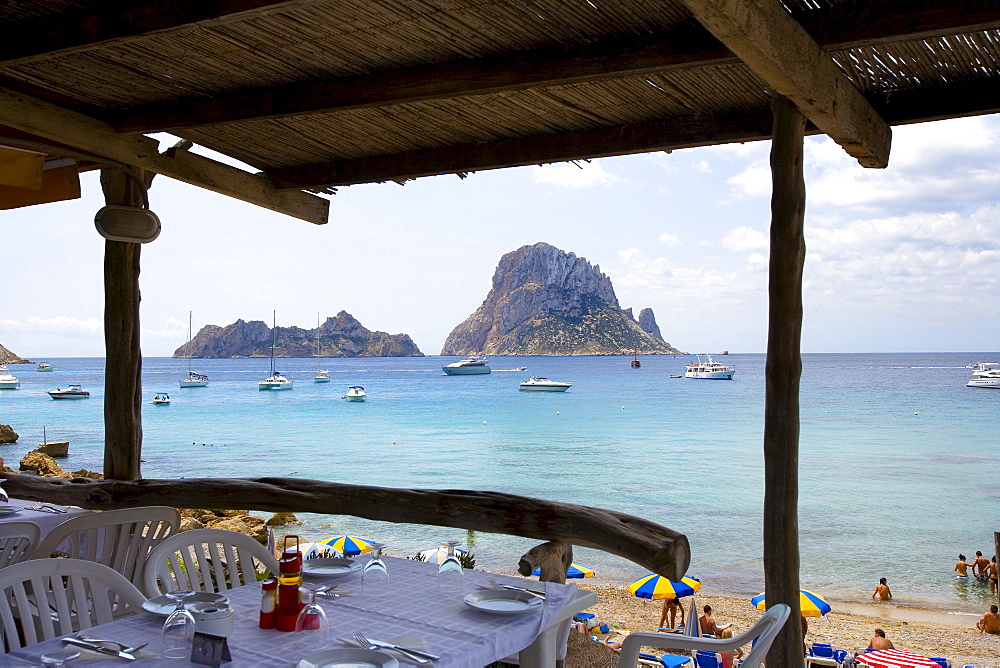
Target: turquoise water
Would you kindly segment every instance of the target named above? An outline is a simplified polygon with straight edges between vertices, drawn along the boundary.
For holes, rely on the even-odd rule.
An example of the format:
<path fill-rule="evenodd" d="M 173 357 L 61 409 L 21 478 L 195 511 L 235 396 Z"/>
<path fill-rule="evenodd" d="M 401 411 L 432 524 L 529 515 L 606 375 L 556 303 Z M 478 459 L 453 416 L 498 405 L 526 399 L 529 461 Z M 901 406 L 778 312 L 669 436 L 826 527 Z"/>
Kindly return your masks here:
<path fill-rule="evenodd" d="M 196 360 L 195 369 L 212 377 L 210 387 L 179 390 L 177 382 L 187 370 L 187 360 L 144 359 L 144 395 L 166 390 L 174 400 L 170 406 L 143 405 L 145 477 L 290 476 L 393 487 L 485 489 L 608 508 L 641 516 L 687 534 L 694 554 L 690 573 L 706 582 L 706 593 L 756 594 L 763 589 L 761 533 L 762 511 L 763 355 L 732 355 L 721 359 L 738 367 L 733 382 L 676 380 L 688 357 L 642 357 L 642 369 L 631 369 L 626 357 L 494 357 L 490 376 L 443 376 L 439 357 L 322 360 L 334 381 L 314 385 L 315 359 L 281 359 L 276 366 L 297 383 L 291 392 L 259 392 L 256 383 L 268 373 L 269 360 Z M 812 355 L 803 356 L 800 521 L 803 586 L 834 598 L 867 600 L 879 577 L 887 577 L 897 601 L 967 612 L 981 611 L 989 593 L 977 583 L 956 583 L 951 569 L 959 552 L 992 554 L 992 532 L 999 528 L 997 442 L 1000 391 L 966 388 L 969 363 L 1000 360 L 998 353 Z M 41 439 L 44 424 L 51 440 L 71 440 L 71 454 L 63 468 L 101 470 L 103 454 L 103 358 L 49 359 L 57 371 L 38 374 L 31 365 L 10 366 L 23 383 L 21 390 L 0 392 L 0 420 L 22 434 L 20 444 L 0 446 L 0 454 L 11 464 Z M 407 555 L 450 539 L 466 539 L 462 530 L 371 522 L 350 517 L 305 515 L 304 534 L 318 540 L 344 531 L 387 541 L 390 554 Z M 538 541 L 477 533 L 473 549 L 482 568 L 513 571 L 519 554 Z M 628 560 L 577 547 L 575 560 L 597 570 L 599 578 L 622 583 L 646 573 Z M 519 393 L 517 383 L 533 374 L 574 383 L 568 393 Z M 92 392 L 90 400 L 52 401 L 44 392 L 76 381 Z M 339 399 L 350 384 L 364 385 L 370 398 L 363 404 Z"/>

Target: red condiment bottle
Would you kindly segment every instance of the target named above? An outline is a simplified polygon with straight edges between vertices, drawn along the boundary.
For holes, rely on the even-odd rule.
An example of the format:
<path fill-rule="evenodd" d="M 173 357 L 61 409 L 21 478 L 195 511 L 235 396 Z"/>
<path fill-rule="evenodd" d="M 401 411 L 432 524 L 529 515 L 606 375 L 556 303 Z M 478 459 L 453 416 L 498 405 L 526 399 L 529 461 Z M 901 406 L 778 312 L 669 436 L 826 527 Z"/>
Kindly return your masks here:
<path fill-rule="evenodd" d="M 276 627 L 279 631 L 290 632 L 294 631 L 297 617 L 302 605 L 299 590 L 301 583 L 302 556 L 298 546 L 299 537 L 295 535 L 288 535 L 284 537 L 285 543 L 279 565 Z M 290 538 L 295 538 L 295 545 L 290 547 L 287 543 Z"/>
<path fill-rule="evenodd" d="M 272 575 L 261 582 L 262 589 L 259 628 L 264 629 L 275 629 L 277 612 L 276 611 L 278 579 Z"/>

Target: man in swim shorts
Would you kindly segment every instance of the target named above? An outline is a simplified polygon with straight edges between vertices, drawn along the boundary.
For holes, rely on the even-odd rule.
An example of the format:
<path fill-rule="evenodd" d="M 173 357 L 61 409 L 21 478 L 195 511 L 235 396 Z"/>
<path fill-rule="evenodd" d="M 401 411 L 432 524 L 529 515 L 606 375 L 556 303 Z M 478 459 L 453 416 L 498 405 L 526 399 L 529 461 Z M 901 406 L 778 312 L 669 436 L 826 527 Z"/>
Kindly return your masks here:
<path fill-rule="evenodd" d="M 882 577 L 872 596 L 874 600 L 877 596 L 880 601 L 887 601 L 891 599 L 892 595 L 887 583 L 887 578 Z"/>
<path fill-rule="evenodd" d="M 990 611 L 984 614 L 979 622 L 977 622 L 976 626 L 980 633 L 1000 634 L 1000 614 L 998 614 L 998 606 L 995 604 L 990 606 Z"/>
<path fill-rule="evenodd" d="M 979 580 L 985 582 L 988 578 L 986 570 L 990 562 L 983 556 L 981 551 L 976 551 L 976 558 L 973 564 L 973 575 Z"/>
<path fill-rule="evenodd" d="M 876 650 L 883 649 L 895 649 L 893 643 L 885 637 L 885 631 L 879 628 L 875 628 L 874 635 L 869 644 L 868 649 L 872 649 Z"/>
<path fill-rule="evenodd" d="M 703 634 L 710 634 L 717 637 L 721 631 L 718 626 L 712 614 L 712 609 L 710 605 L 705 605 L 703 609 L 704 614 L 699 619 L 700 632 Z"/>
<path fill-rule="evenodd" d="M 955 565 L 954 570 L 958 572 L 957 579 L 963 580 L 967 580 L 968 578 L 967 568 L 973 566 L 974 564 L 966 562 L 966 556 L 960 553 L 958 556 L 959 561 Z"/>

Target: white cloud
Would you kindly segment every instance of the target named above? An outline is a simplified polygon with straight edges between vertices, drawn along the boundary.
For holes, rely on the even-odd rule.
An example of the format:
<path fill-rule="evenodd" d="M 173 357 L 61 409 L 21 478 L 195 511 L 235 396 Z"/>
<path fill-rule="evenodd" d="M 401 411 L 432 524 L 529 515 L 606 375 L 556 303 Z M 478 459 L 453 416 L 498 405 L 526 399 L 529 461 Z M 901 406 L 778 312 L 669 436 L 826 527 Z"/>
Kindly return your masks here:
<path fill-rule="evenodd" d="M 770 197 L 771 189 L 771 174 L 768 160 L 759 160 L 752 163 L 745 169 L 736 175 L 727 179 L 725 183 L 735 186 L 737 191 L 749 197 Z"/>
<path fill-rule="evenodd" d="M 733 228 L 722 240 L 723 245 L 737 252 L 765 249 L 769 248 L 769 238 L 759 231 L 746 226 L 741 227 Z"/>
<path fill-rule="evenodd" d="M 82 319 L 72 316 L 58 316 L 47 318 L 31 316 L 23 320 L 0 320 L 0 331 L 15 333 L 21 333 L 38 335 L 53 334 L 68 336 L 78 335 L 90 337 L 103 333 L 103 320 L 92 317 Z"/>
<path fill-rule="evenodd" d="M 544 165 L 534 167 L 534 178 L 537 183 L 546 183 L 568 188 L 581 188 L 622 182 L 623 180 L 605 171 L 599 161 L 577 161 L 569 163 L 563 163 L 556 165 Z"/>
<path fill-rule="evenodd" d="M 672 248 L 680 245 L 679 237 L 675 234 L 663 232 L 659 237 L 659 241 L 664 244 L 669 248 Z"/>

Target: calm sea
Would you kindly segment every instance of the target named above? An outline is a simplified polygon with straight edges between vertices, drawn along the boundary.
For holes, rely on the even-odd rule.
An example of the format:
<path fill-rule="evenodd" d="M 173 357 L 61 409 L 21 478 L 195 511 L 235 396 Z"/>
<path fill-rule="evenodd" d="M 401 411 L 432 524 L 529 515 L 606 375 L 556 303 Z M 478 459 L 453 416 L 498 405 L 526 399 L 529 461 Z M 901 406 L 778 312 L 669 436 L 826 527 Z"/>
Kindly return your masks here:
<path fill-rule="evenodd" d="M 187 372 L 187 360 L 144 359 L 144 394 L 167 391 L 174 401 L 168 406 L 143 405 L 145 477 L 277 475 L 396 487 L 494 490 L 619 510 L 653 520 L 688 535 L 694 555 L 689 573 L 704 580 L 707 593 L 755 594 L 763 589 L 761 532 L 762 512 L 763 354 L 716 358 L 738 367 L 733 382 L 677 379 L 689 357 L 646 356 L 637 370 L 623 357 L 500 357 L 492 359 L 493 375 L 444 377 L 439 357 L 322 360 L 334 381 L 314 385 L 315 359 L 281 359 L 278 368 L 297 383 L 291 392 L 259 392 L 256 385 L 269 371 L 269 360 L 195 360 L 195 369 L 212 377 L 210 387 L 180 390 L 176 382 Z M 803 359 L 800 521 L 803 586 L 836 599 L 868 599 L 879 577 L 887 577 L 897 601 L 963 612 L 982 611 L 989 594 L 977 583 L 956 583 L 952 569 L 957 553 L 992 555 L 992 531 L 1000 529 L 997 443 L 1000 391 L 966 388 L 970 362 L 1000 361 L 1000 353 L 810 355 Z M 71 440 L 71 455 L 63 467 L 102 470 L 103 358 L 49 359 L 56 371 L 38 374 L 31 365 L 10 366 L 22 382 L 21 390 L 0 392 L 0 419 L 22 435 L 19 444 L 0 446 L 0 455 L 13 464 L 40 440 L 45 426 L 50 440 Z M 315 540 L 346 532 L 383 540 L 401 557 L 466 534 L 462 530 L 371 522 L 346 516 L 304 516 L 303 533 Z M 514 571 L 519 554 L 538 541 L 477 533 L 472 549 L 481 568 Z M 625 559 L 578 547 L 575 560 L 596 570 L 601 579 L 623 583 L 646 573 Z M 533 374 L 574 383 L 566 394 L 518 392 L 518 382 Z M 78 382 L 91 391 L 90 400 L 52 401 L 44 392 Z M 350 384 L 364 385 L 370 398 L 363 404 L 339 399 Z"/>

